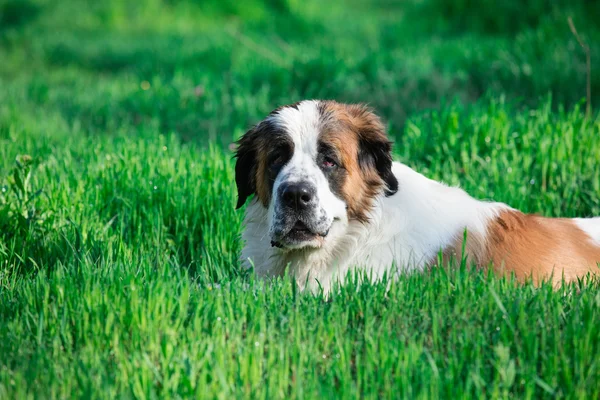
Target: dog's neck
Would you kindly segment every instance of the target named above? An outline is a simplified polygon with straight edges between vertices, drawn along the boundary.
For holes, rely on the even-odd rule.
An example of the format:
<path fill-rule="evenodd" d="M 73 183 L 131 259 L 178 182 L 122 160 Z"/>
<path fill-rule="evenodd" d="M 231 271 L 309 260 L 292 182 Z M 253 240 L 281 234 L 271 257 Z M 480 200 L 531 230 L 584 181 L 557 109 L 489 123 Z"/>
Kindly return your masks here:
<path fill-rule="evenodd" d="M 485 236 L 488 221 L 509 207 L 502 203 L 480 201 L 475 199 L 458 187 L 451 187 L 423 176 L 407 166 L 399 163 L 394 163 L 394 172 L 400 184 L 398 193 L 394 196 L 381 198 L 381 209 L 375 209 L 373 223 L 378 225 L 371 231 L 382 232 L 381 236 L 397 242 L 392 246 L 404 253 L 395 259 L 403 260 L 406 268 L 415 268 L 426 264 L 441 251 L 445 250 L 463 237 L 466 229 L 469 236 Z"/>

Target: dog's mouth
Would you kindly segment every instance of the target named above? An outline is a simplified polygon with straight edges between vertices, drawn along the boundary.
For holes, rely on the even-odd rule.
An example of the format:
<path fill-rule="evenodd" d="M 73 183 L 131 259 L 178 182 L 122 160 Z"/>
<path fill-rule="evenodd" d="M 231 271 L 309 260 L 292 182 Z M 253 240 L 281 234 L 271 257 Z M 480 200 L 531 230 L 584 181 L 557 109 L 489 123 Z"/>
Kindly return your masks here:
<path fill-rule="evenodd" d="M 271 242 L 271 246 L 280 248 L 295 247 L 304 243 L 320 243 L 327 235 L 329 231 L 321 232 L 317 232 L 307 226 L 304 222 L 297 220 L 288 232 L 278 240 L 274 240 Z"/>
<path fill-rule="evenodd" d="M 295 239 L 297 240 L 304 241 L 309 240 L 319 235 L 319 234 L 310 229 L 306 224 L 299 220 L 293 225 L 293 226 L 286 236 L 291 239 Z"/>

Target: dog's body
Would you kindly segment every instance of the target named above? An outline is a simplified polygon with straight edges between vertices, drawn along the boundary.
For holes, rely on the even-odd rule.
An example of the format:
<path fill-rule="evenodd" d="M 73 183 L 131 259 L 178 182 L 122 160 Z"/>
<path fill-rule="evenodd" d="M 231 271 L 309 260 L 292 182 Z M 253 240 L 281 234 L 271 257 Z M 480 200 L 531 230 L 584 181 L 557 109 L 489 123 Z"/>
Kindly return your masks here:
<path fill-rule="evenodd" d="M 247 266 L 253 266 L 258 276 L 280 276 L 286 271 L 294 276 L 300 286 L 328 291 L 336 280 L 342 281 L 351 269 L 362 269 L 374 280 L 387 273 L 395 276 L 396 272 L 420 269 L 437 263 L 440 251 L 446 259 L 467 257 L 468 263 L 484 268 L 490 266 L 498 273 L 513 272 L 520 281 L 530 277 L 535 281 L 552 277 L 554 283 L 569 281 L 600 270 L 600 218 L 580 219 L 553 219 L 524 214 L 504 204 L 476 200 L 460 189 L 447 186 L 424 177 L 403 164 L 392 162 L 389 143 L 378 118 L 365 107 L 318 101 L 306 101 L 277 109 L 241 139 L 237 156 L 236 173 L 240 207 L 249 195 L 256 193 L 246 212 L 242 261 Z M 467 241 L 463 243 L 465 230 Z"/>

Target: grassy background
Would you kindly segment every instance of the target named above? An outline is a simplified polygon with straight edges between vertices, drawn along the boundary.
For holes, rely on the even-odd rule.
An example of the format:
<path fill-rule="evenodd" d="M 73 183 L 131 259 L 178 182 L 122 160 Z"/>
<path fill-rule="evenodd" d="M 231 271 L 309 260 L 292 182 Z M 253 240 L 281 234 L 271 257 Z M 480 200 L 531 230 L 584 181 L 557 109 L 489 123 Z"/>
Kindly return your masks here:
<path fill-rule="evenodd" d="M 369 102 L 385 117 L 397 158 L 434 178 L 460 185 L 478 198 L 493 198 L 524 210 L 551 216 L 600 216 L 600 116 L 584 117 L 585 57 L 565 22 L 570 15 L 592 51 L 592 104 L 599 104 L 600 4 L 592 1 L 440 1 L 232 1 L 150 0 L 126 2 L 0 0 L 0 393 L 0 397 L 275 397 L 379 397 L 599 398 L 600 298 L 598 282 L 564 291 L 513 285 L 508 281 L 462 269 L 407 276 L 385 292 L 386 285 L 351 285 L 329 300 L 297 293 L 288 279 L 266 286 L 239 270 L 241 213 L 235 211 L 230 143 L 277 105 L 310 97 Z"/>

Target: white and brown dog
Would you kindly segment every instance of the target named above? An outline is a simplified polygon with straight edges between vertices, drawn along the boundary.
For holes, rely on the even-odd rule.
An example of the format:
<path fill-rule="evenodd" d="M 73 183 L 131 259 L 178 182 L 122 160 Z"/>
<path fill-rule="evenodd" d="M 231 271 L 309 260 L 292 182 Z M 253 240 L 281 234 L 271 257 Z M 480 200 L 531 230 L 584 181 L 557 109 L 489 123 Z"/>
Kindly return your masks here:
<path fill-rule="evenodd" d="M 429 179 L 400 163 L 392 162 L 391 147 L 380 119 L 365 106 L 340 104 L 333 101 L 304 101 L 278 108 L 239 139 L 235 171 L 239 209 L 251 194 L 255 194 L 246 211 L 242 260 L 246 267 L 253 266 L 258 276 L 280 276 L 287 270 L 303 288 L 315 289 L 320 286 L 327 292 L 336 280 L 342 281 L 350 270 L 363 269 L 374 280 L 387 273 L 419 269 L 435 264 L 440 253 L 448 257 L 467 257 L 468 262 L 483 268 L 490 266 L 498 273 L 514 273 L 520 281 L 531 277 L 535 282 L 551 277 L 555 284 L 600 271 L 600 218 L 580 219 L 556 219 L 524 214 L 502 203 L 478 201 L 462 190 Z M 468 238 L 463 247 L 464 230 Z"/>

